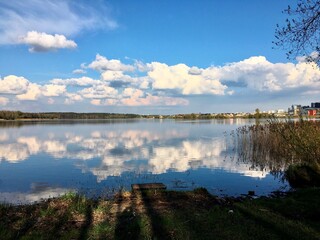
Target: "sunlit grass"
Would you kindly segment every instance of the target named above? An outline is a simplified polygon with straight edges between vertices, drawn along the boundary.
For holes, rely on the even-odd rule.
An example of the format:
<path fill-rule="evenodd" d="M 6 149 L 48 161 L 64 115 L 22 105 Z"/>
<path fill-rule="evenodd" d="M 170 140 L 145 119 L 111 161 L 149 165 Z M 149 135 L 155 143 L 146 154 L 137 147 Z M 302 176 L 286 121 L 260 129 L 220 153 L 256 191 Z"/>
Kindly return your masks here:
<path fill-rule="evenodd" d="M 276 199 L 264 198 L 253 200 L 249 198 L 245 199 L 225 198 L 222 204 L 217 197 L 210 195 L 204 188 L 189 192 L 161 191 L 149 191 L 138 193 L 131 193 L 112 200 L 95 200 L 74 196 L 62 197 L 31 205 L 19 206 L 1 205 L 0 210 L 1 219 L 0 224 L 0 233 L 1 239 L 300 239 L 320 239 L 320 215 L 319 208 L 320 194 L 319 187 L 291 193 L 285 197 Z M 85 205 L 80 207 L 78 201 Z"/>

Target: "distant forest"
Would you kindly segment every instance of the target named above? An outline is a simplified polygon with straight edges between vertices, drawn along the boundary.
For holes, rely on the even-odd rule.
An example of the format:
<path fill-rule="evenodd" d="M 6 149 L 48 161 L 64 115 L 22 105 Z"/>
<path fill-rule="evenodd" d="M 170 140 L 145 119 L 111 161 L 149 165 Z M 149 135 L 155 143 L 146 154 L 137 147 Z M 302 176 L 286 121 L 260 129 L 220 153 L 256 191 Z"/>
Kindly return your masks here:
<path fill-rule="evenodd" d="M 55 120 L 63 119 L 67 120 L 78 119 L 124 119 L 147 118 L 159 118 L 182 119 L 215 119 L 238 118 L 268 118 L 273 117 L 273 114 L 261 113 L 257 111 L 253 114 L 248 113 L 240 115 L 229 113 L 209 114 L 211 113 L 202 113 L 194 114 L 196 113 L 187 114 L 165 115 L 144 115 L 134 114 L 112 113 L 86 113 L 64 112 L 47 112 L 35 113 L 16 111 L 6 111 L 2 110 L 0 113 L 0 119 L 7 120 L 25 120 L 29 119 L 52 120 L 57 119 Z"/>
<path fill-rule="evenodd" d="M 140 118 L 141 116 L 142 115 L 135 114 L 131 114 L 109 113 L 85 113 L 63 112 L 53 112 L 33 113 L 17 111 L 0 111 L 0 119 L 8 120 L 27 119 L 114 119 L 135 118 Z"/>

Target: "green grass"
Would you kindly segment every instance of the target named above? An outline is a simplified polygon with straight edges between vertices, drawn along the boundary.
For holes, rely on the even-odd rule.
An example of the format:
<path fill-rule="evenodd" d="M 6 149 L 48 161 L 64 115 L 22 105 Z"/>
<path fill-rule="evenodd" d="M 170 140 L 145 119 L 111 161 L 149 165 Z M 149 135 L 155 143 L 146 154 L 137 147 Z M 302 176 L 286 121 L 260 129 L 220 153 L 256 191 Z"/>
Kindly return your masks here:
<path fill-rule="evenodd" d="M 204 188 L 189 192 L 161 191 L 149 191 L 133 193 L 122 193 L 112 200 L 93 200 L 75 195 L 70 195 L 32 205 L 20 206 L 0 205 L 0 233 L 1 239 L 225 239 L 320 239 L 320 188 L 308 188 L 291 193 L 284 197 L 275 198 L 241 199 L 226 198 L 223 200 L 211 195 Z"/>

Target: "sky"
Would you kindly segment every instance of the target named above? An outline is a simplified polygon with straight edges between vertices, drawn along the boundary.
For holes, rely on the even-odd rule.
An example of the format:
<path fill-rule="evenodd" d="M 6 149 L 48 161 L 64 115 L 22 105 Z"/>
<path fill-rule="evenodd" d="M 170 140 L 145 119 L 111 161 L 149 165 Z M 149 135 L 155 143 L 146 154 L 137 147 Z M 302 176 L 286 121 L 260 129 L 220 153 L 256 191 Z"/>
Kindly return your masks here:
<path fill-rule="evenodd" d="M 267 1 L 245 0 L 240 1 L 196 0 L 142 0 L 138 1 L 126 0 L 98 0 L 94 1 L 76 0 L 0 0 L 0 110 L 18 110 L 31 112 L 62 111 L 85 112 L 113 112 L 147 114 L 167 114 L 199 112 L 203 113 L 234 112 L 253 112 L 257 107 L 263 111 L 289 108 L 292 104 L 308 105 L 312 102 L 320 101 L 320 71 L 318 67 L 304 62 L 304 58 L 286 59 L 285 50 L 274 47 L 276 24 L 283 25 L 287 16 L 281 12 L 290 4 L 294 6 L 297 1 L 287 0 L 271 0 Z"/>

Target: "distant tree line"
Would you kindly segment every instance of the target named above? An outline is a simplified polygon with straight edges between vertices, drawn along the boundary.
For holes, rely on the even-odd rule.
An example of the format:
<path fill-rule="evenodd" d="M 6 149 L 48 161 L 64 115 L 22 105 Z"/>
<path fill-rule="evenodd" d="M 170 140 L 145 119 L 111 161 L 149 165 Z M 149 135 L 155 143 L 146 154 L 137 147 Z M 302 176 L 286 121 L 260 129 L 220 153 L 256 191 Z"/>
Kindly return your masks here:
<path fill-rule="evenodd" d="M 16 111 L 0 111 L 0 119 L 8 120 L 29 119 L 42 119 L 44 120 L 55 119 L 59 120 L 60 119 L 70 120 L 75 119 L 124 119 L 147 118 L 152 118 L 159 119 L 157 118 L 182 119 L 216 119 L 239 118 L 269 118 L 273 116 L 273 114 L 261 113 L 259 109 L 256 109 L 255 113 L 250 114 L 250 113 L 239 115 L 231 113 L 221 113 L 217 114 L 203 113 L 177 114 L 178 115 L 145 115 L 133 114 L 111 113 L 86 113 L 64 112 L 49 112 L 35 113 Z"/>
<path fill-rule="evenodd" d="M 197 114 L 193 113 L 189 114 L 180 114 L 167 117 L 167 118 L 182 119 L 191 119 L 189 120 L 196 119 L 221 119 L 240 118 L 256 118 L 254 119 L 267 118 L 274 117 L 274 114 L 264 113 L 259 112 L 261 111 L 257 111 L 254 113 L 246 113 L 248 114 L 239 115 L 231 113 L 222 113 L 214 114 L 206 113 L 202 114 L 202 113 Z"/>
<path fill-rule="evenodd" d="M 140 115 L 136 114 L 132 114 L 110 113 L 85 113 L 63 112 L 53 112 L 33 113 L 17 111 L 0 111 L 0 119 L 8 120 L 27 119 L 111 119 L 136 118 L 140 118 Z"/>

